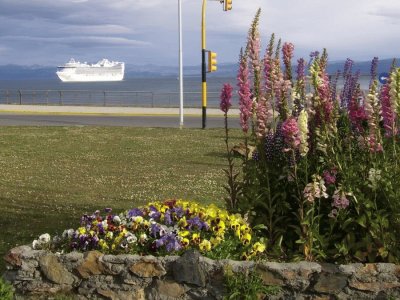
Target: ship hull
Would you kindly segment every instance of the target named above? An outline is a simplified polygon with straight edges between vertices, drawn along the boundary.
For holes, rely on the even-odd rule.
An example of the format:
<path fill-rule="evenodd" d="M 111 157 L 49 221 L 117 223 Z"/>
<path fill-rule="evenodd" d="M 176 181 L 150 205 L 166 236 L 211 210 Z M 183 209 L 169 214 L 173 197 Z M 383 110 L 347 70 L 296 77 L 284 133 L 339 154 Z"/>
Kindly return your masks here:
<path fill-rule="evenodd" d="M 124 77 L 124 63 L 119 63 L 112 66 L 101 66 L 81 65 L 83 64 L 75 65 L 68 65 L 59 67 L 56 73 L 60 80 L 64 82 L 91 82 L 118 81 L 122 81 Z"/>

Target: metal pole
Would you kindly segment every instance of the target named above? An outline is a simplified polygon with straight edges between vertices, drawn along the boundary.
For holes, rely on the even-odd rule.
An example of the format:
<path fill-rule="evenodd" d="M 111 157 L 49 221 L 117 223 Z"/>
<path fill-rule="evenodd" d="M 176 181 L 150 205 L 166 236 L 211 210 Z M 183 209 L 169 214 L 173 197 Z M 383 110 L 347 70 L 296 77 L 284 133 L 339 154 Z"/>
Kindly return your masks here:
<path fill-rule="evenodd" d="M 202 129 L 206 129 L 206 118 L 207 96 L 207 92 L 206 73 L 206 23 L 205 19 L 206 15 L 206 6 L 207 0 L 203 0 L 202 9 Z"/>
<path fill-rule="evenodd" d="M 184 124 L 183 115 L 183 73 L 182 46 L 182 7 L 181 0 L 178 0 L 178 4 L 179 26 L 179 81 L 180 101 L 180 107 L 179 111 L 180 119 L 180 128 L 182 129 Z"/>

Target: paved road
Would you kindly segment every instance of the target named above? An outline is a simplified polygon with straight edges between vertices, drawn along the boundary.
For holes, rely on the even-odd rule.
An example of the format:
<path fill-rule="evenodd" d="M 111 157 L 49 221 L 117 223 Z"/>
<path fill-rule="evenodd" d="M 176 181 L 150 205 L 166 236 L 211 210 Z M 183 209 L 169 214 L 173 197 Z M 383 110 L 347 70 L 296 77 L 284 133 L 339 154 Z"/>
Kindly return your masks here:
<path fill-rule="evenodd" d="M 44 114 L 36 113 L 32 114 L 28 113 L 10 112 L 0 112 L 0 126 L 120 126 L 143 127 L 166 127 L 179 128 L 179 116 L 174 115 L 168 116 L 157 115 L 151 116 L 148 115 L 144 116 L 98 115 Z M 184 128 L 201 128 L 201 116 L 184 116 Z M 207 119 L 207 128 L 216 128 L 224 126 L 224 122 L 223 117 L 217 116 L 209 116 Z M 229 127 L 234 128 L 239 128 L 239 120 L 236 116 L 229 119 Z"/>

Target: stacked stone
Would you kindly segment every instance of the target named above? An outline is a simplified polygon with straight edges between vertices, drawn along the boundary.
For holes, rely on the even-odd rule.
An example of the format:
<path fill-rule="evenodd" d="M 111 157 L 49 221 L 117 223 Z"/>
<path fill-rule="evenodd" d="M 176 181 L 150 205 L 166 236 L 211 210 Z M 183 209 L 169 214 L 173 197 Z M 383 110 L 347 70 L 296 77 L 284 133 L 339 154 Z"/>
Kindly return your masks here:
<path fill-rule="evenodd" d="M 266 286 L 279 286 L 281 291 L 276 295 L 260 295 L 260 299 L 400 299 L 400 266 L 392 264 L 361 264 L 339 265 L 303 262 L 297 263 L 253 262 L 240 262 L 228 260 L 213 260 L 203 257 L 192 249 L 180 257 L 176 256 L 159 257 L 132 255 L 105 255 L 97 251 L 92 251 L 84 253 L 74 252 L 66 254 L 56 254 L 41 250 L 33 250 L 28 246 L 20 246 L 9 251 L 5 258 L 8 265 L 4 278 L 12 284 L 16 292 L 16 299 L 48 299 L 60 294 L 68 295 L 72 299 L 121 299 L 125 300 L 136 299 L 162 300 L 183 299 L 222 299 L 226 294 L 224 283 L 224 272 L 228 269 L 235 273 L 256 272 Z"/>

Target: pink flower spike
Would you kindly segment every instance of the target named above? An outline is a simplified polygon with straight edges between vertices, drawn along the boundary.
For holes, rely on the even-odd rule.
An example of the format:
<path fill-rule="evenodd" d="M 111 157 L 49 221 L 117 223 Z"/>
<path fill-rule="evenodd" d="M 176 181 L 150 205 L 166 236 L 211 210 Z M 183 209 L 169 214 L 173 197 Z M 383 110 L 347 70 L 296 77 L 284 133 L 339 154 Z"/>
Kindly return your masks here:
<path fill-rule="evenodd" d="M 226 114 L 231 106 L 231 101 L 233 88 L 229 83 L 225 83 L 223 86 L 220 97 L 220 109 Z"/>

